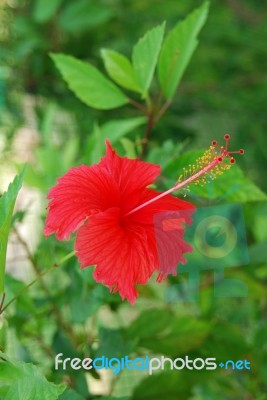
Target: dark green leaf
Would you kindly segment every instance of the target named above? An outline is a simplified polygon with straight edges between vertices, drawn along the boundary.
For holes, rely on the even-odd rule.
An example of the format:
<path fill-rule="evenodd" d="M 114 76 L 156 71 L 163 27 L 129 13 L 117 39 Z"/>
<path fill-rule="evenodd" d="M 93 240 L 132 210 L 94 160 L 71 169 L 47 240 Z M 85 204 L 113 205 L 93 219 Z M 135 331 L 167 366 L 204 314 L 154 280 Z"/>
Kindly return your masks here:
<path fill-rule="evenodd" d="M 171 99 L 173 96 L 186 68 L 198 43 L 197 36 L 204 24 L 206 20 L 208 12 L 208 2 L 205 2 L 202 6 L 195 10 L 184 20 L 178 23 L 173 30 L 171 30 L 164 41 L 160 55 L 158 67 L 158 75 L 162 90 L 167 99 Z"/>
<path fill-rule="evenodd" d="M 175 370 L 173 371 L 169 371 L 158 374 L 152 375 L 143 380 L 139 385 L 135 388 L 133 396 L 133 400 L 153 400 L 157 399 L 172 400 L 188 400 L 191 396 L 193 387 L 192 382 L 196 383 L 200 380 L 202 381 L 208 378 L 209 374 L 205 371 L 179 371 Z"/>
<path fill-rule="evenodd" d="M 140 344 L 143 347 L 152 350 L 153 352 L 173 356 L 177 354 L 185 354 L 199 347 L 207 337 L 211 329 L 211 325 L 206 322 L 187 317 L 181 317 L 173 320 L 169 325 L 166 333 L 159 336 L 155 335 L 148 338 L 141 339 Z"/>
<path fill-rule="evenodd" d="M 127 103 L 128 99 L 122 91 L 109 80 L 99 71 L 95 67 L 88 63 L 83 62 L 73 57 L 62 54 L 52 54 L 51 56 L 57 67 L 70 88 L 76 95 L 76 96 L 86 104 L 94 108 L 101 109 L 110 109 L 115 108 Z"/>
<path fill-rule="evenodd" d="M 85 398 L 78 393 L 72 389 L 66 389 L 62 395 L 60 395 L 59 400 L 85 400 Z"/>
<path fill-rule="evenodd" d="M 172 320 L 172 316 L 170 314 L 167 310 L 157 310 L 154 309 L 150 310 L 146 310 L 135 320 L 132 323 L 128 328 L 126 333 L 128 337 L 132 339 L 137 338 L 143 339 L 146 338 L 154 339 L 155 335 L 167 329 L 169 325 Z"/>

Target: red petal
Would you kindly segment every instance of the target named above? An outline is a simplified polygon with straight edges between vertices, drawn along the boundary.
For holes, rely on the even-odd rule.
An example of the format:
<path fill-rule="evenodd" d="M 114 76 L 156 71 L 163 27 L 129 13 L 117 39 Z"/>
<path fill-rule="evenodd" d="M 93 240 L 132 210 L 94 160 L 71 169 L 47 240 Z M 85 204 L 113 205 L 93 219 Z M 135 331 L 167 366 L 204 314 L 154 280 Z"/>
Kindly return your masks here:
<path fill-rule="evenodd" d="M 129 224 L 136 224 L 145 227 L 147 236 L 148 243 L 154 254 L 154 256 L 157 260 L 157 268 L 162 276 L 166 276 L 170 274 L 176 275 L 177 263 L 185 263 L 184 253 L 190 252 L 194 249 L 184 241 L 184 225 L 192 223 L 191 216 L 195 207 L 190 203 L 174 197 L 170 195 L 167 195 L 148 205 L 125 218 Z M 150 189 L 146 189 L 143 193 L 141 201 L 143 203 L 157 196 L 160 193 Z"/>
<path fill-rule="evenodd" d="M 126 213 L 135 207 L 136 203 L 138 202 L 143 189 L 155 181 L 161 170 L 160 166 L 146 162 L 141 161 L 137 159 L 129 159 L 126 157 L 122 157 L 118 156 L 111 146 L 108 140 L 106 140 L 106 156 L 101 161 L 99 165 L 107 170 L 114 178 L 119 185 L 122 200 L 121 202 L 122 212 Z"/>
<path fill-rule="evenodd" d="M 58 239 L 69 238 L 70 233 L 75 231 L 85 220 L 89 216 L 94 213 L 104 210 L 110 207 L 118 206 L 119 202 L 119 190 L 117 184 L 107 171 L 97 165 L 90 167 L 83 165 L 76 168 L 71 168 L 63 177 L 59 178 L 57 185 L 50 190 L 48 197 L 51 200 L 48 206 L 48 214 L 44 231 L 45 235 L 49 235 L 55 233 Z"/>
<path fill-rule="evenodd" d="M 122 299 L 126 298 L 133 304 L 137 297 L 137 292 L 135 288 L 135 283 L 142 284 L 146 283 L 156 268 L 154 256 L 148 244 L 146 230 L 140 226 L 124 226 L 120 220 L 120 208 L 113 208 L 103 212 L 92 216 L 85 225 L 80 228 L 78 232 L 75 247 L 79 261 L 82 263 L 81 267 L 96 265 L 94 276 L 97 282 L 101 282 L 109 286 L 110 290 L 119 291 Z"/>

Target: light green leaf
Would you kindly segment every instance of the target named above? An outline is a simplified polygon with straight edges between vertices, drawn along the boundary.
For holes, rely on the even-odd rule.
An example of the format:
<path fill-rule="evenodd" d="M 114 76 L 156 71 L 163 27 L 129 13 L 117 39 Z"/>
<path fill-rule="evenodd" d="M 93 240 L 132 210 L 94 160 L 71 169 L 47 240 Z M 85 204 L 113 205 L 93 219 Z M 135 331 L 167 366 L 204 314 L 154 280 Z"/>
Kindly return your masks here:
<path fill-rule="evenodd" d="M 135 118 L 126 119 L 120 120 L 116 120 L 110 121 L 101 126 L 95 125 L 94 130 L 87 143 L 90 161 L 93 163 L 98 162 L 100 157 L 104 154 L 105 148 L 105 139 L 109 139 L 112 145 L 114 144 L 125 135 L 133 130 L 138 127 L 146 123 L 146 117 L 137 117 Z"/>
<path fill-rule="evenodd" d="M 127 89 L 137 92 L 141 92 L 141 90 L 136 79 L 135 73 L 132 65 L 127 57 L 115 51 L 107 49 L 101 49 L 101 55 L 103 59 L 106 70 L 111 78 L 118 84 Z"/>
<path fill-rule="evenodd" d="M 65 389 L 65 385 L 56 385 L 47 381 L 45 377 L 40 372 L 37 367 L 29 363 L 24 363 L 7 357 L 2 353 L 0 351 L 0 371 L 1 381 L 0 386 L 4 387 L 5 391 L 5 400 L 15 400 L 13 399 L 22 400 L 57 400 L 59 396 Z"/>
<path fill-rule="evenodd" d="M 4 282 L 5 266 L 7 245 L 9 232 L 11 226 L 13 210 L 18 193 L 21 187 L 23 178 L 24 177 L 25 167 L 20 175 L 16 176 L 12 183 L 10 183 L 8 189 L 0 198 L 0 293 L 4 292 Z"/>
<path fill-rule="evenodd" d="M 97 109 L 113 109 L 127 103 L 128 99 L 124 93 L 91 64 L 83 62 L 71 56 L 60 54 L 52 54 L 51 56 L 57 67 L 61 73 L 64 79 L 68 84 L 69 88 L 76 94 L 76 96 L 86 104 Z"/>
<path fill-rule="evenodd" d="M 211 200 L 220 198 L 225 201 L 230 201 L 243 203 L 251 201 L 267 201 L 267 195 L 248 178 L 244 174 L 237 164 L 233 164 L 229 170 L 224 171 L 222 175 L 217 175 L 213 181 L 207 177 L 207 183 L 203 186 L 193 183 L 189 185 L 190 190 L 188 193 L 188 197 L 199 198 L 203 197 Z M 163 171 L 166 176 L 171 177 L 176 180 L 183 171 L 184 166 L 187 169 L 190 164 L 194 165 L 197 159 L 204 154 L 204 151 L 201 152 L 197 151 L 192 151 L 183 154 L 177 159 L 170 163 Z M 174 182 L 168 182 L 168 184 L 172 184 Z"/>
<path fill-rule="evenodd" d="M 206 21 L 209 3 L 205 2 L 202 6 L 195 10 L 184 20 L 178 23 L 168 34 L 163 44 L 159 59 L 158 68 L 158 75 L 162 90 L 167 99 L 171 99 L 173 96 L 192 55 L 198 44 L 197 36 Z"/>
<path fill-rule="evenodd" d="M 55 0 L 51 1 L 43 0 L 35 0 L 34 4 L 33 13 L 33 17 L 35 21 L 39 23 L 43 23 L 49 20 L 56 12 L 62 2 L 62 0 Z"/>
<path fill-rule="evenodd" d="M 158 59 L 163 39 L 165 27 L 165 21 L 163 24 L 152 29 L 145 34 L 137 43 L 134 47 L 132 56 L 133 64 L 137 80 L 139 84 L 142 89 L 142 93 L 143 97 L 147 97 L 147 92 L 150 86 Z"/>
<path fill-rule="evenodd" d="M 127 138 L 122 138 L 120 141 L 125 151 L 126 158 L 127 157 L 133 159 L 137 158 L 135 143 Z"/>

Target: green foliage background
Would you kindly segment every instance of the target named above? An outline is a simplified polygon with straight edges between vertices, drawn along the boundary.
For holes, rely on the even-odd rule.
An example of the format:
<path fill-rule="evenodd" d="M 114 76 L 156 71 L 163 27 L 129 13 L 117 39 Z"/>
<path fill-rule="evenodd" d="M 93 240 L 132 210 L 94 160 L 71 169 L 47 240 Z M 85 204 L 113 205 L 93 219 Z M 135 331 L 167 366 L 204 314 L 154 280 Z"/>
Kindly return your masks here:
<path fill-rule="evenodd" d="M 267 8 L 264 2 L 234 0 L 210 2 L 209 16 L 200 34 L 200 42 L 186 70 L 170 107 L 151 131 L 145 160 L 161 164 L 163 173 L 158 183 L 158 189 L 170 188 L 184 167 L 190 163 L 215 139 L 220 141 L 226 131 L 232 133 L 232 148 L 245 148 L 246 156 L 238 158 L 238 165 L 212 183 L 212 189 L 193 186 L 187 196 L 197 206 L 221 204 L 235 202 L 243 204 L 250 258 L 249 264 L 227 271 L 228 277 L 239 279 L 246 283 L 249 293 L 247 298 L 217 298 L 213 296 L 213 279 L 210 273 L 202 273 L 200 301 L 193 303 L 167 303 L 164 294 L 167 286 L 183 282 L 186 278 L 181 274 L 160 285 L 153 282 L 139 288 L 140 296 L 134 307 L 122 302 L 118 295 L 111 295 L 108 289 L 93 282 L 91 268 L 81 271 L 75 258 L 70 259 L 19 296 L 0 317 L 0 393 L 0 399 L 17 399 L 21 393 L 24 399 L 47 399 L 76 400 L 97 398 L 92 381 L 103 379 L 96 370 L 91 373 L 91 379 L 81 371 L 54 371 L 54 357 L 58 352 L 70 357 L 98 356 L 103 354 L 108 357 L 139 356 L 161 354 L 171 357 L 216 357 L 220 359 L 249 359 L 253 368 L 249 371 L 165 371 L 150 377 L 141 373 L 121 373 L 110 383 L 101 383 L 109 399 L 203 399 L 267 399 L 267 338 L 266 310 L 267 248 L 266 159 L 267 47 Z M 1 171 L 7 164 L 22 169 L 22 161 L 13 158 L 13 144 L 18 128 L 30 125 L 26 104 L 30 98 L 31 110 L 38 132 L 38 139 L 33 149 L 33 160 L 28 165 L 23 184 L 40 190 L 43 204 L 42 224 L 45 211 L 47 191 L 70 166 L 96 163 L 104 152 L 104 138 L 108 136 L 120 154 L 133 157 L 142 155 L 141 143 L 147 121 L 143 112 L 127 102 L 128 91 L 103 106 L 103 99 L 79 100 L 69 88 L 59 72 L 66 57 L 55 55 L 61 53 L 91 64 L 103 73 L 112 54 L 107 49 L 119 52 L 130 58 L 133 47 L 146 32 L 156 27 L 159 41 L 164 19 L 167 33 L 202 1 L 104 0 L 39 0 L 9 1 L 1 0 L 0 5 L 0 137 L 3 143 L 0 164 Z M 47 241 L 39 231 L 39 245 L 33 254 L 28 254 L 33 276 L 41 274 L 73 249 L 73 242 L 59 242 L 51 236 Z M 141 72 L 137 83 L 132 77 L 129 65 L 124 61 L 122 72 L 128 71 L 128 89 L 134 89 L 131 99 L 150 103 L 147 94 L 151 71 L 147 71 L 146 80 Z M 5 279 L 6 303 L 24 287 L 25 283 L 7 273 Z M 14 215 L 12 229 L 18 232 L 28 209 Z M 141 58 L 135 47 L 134 63 L 137 69 Z M 157 93 L 158 87 L 154 78 L 150 92 Z M 0 240 L 3 219 L 0 214 Z M 82 69 L 74 79 L 81 79 Z M 2 199 L 1 212 L 5 210 Z M 234 185 L 238 190 L 229 191 Z M 169 98 L 170 88 L 165 94 Z"/>

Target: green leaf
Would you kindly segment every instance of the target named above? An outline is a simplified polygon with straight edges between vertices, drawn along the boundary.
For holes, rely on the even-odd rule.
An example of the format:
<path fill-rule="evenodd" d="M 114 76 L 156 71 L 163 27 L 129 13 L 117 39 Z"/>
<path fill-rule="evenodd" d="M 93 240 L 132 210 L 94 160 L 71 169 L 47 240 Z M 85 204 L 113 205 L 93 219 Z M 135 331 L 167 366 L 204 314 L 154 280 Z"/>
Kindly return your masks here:
<path fill-rule="evenodd" d="M 170 31 L 163 44 L 159 59 L 158 68 L 158 75 L 162 90 L 167 99 L 171 99 L 173 96 L 192 55 L 198 44 L 197 36 L 206 21 L 209 3 L 205 2 L 202 6 L 195 10 L 184 20 L 176 25 L 175 28 Z"/>
<path fill-rule="evenodd" d="M 154 353 L 165 354 L 171 356 L 175 356 L 177 353 L 181 355 L 186 354 L 190 351 L 198 349 L 207 337 L 211 329 L 211 325 L 206 322 L 186 317 L 183 317 L 175 319 L 169 323 L 168 329 L 166 332 L 159 335 L 151 335 L 151 337 L 145 337 L 141 339 L 139 345 L 144 348 L 152 350 Z"/>
<path fill-rule="evenodd" d="M 214 180 L 210 180 L 207 178 L 208 183 L 203 186 L 193 183 L 189 186 L 191 190 L 187 193 L 189 197 L 201 198 L 202 197 L 207 198 L 211 200 L 219 198 L 225 201 L 230 201 L 243 203 L 251 201 L 267 201 L 267 195 L 248 178 L 245 175 L 239 167 L 235 164 L 228 170 L 224 171 L 222 175 L 217 175 Z M 188 168 L 189 164 L 194 165 L 197 159 L 203 155 L 205 151 L 192 151 L 183 154 L 179 158 L 175 160 L 164 169 L 164 175 L 171 177 L 176 180 L 183 171 L 183 167 Z M 172 184 L 170 181 L 168 184 Z"/>
<path fill-rule="evenodd" d="M 130 90 L 137 92 L 141 92 L 141 90 L 136 79 L 135 72 L 132 65 L 127 57 L 115 51 L 107 49 L 101 49 L 101 55 L 104 62 L 105 68 L 110 77 L 118 84 L 123 87 Z"/>
<path fill-rule="evenodd" d="M 9 232 L 11 226 L 13 210 L 18 193 L 21 187 L 25 171 L 25 167 L 19 176 L 18 174 L 13 181 L 9 186 L 7 191 L 4 193 L 0 199 L 0 293 L 4 292 L 4 282 L 5 266 L 7 245 Z"/>
<path fill-rule="evenodd" d="M 266 264 L 267 244 L 267 242 L 264 242 L 260 243 L 256 243 L 253 245 L 249 247 L 249 253 L 250 263 L 253 264 Z"/>
<path fill-rule="evenodd" d="M 146 117 L 138 117 L 134 118 L 130 118 L 126 119 L 109 121 L 101 126 L 95 125 L 94 130 L 87 143 L 89 153 L 88 157 L 92 163 L 98 162 L 100 157 L 104 154 L 105 148 L 105 139 L 110 139 L 111 144 L 115 144 L 119 139 L 139 126 L 143 125 L 146 121 Z"/>
<path fill-rule="evenodd" d="M 117 397 L 115 397 L 105 396 L 100 398 L 103 400 L 130 400 L 129 397 L 124 397 L 126 396 L 120 397 L 115 396 Z"/>
<path fill-rule="evenodd" d="M 199 371 L 177 370 L 165 371 L 159 374 L 152 375 L 144 379 L 135 389 L 132 399 L 135 400 L 152 400 L 156 399 L 173 400 L 188 400 L 191 396 L 194 386 L 200 381 L 202 382 L 210 377 L 209 373 L 204 370 Z M 213 375 L 216 372 L 212 371 Z"/>
<path fill-rule="evenodd" d="M 147 92 L 150 86 L 158 59 L 163 39 L 165 27 L 165 21 L 163 24 L 152 29 L 145 34 L 137 43 L 134 47 L 132 56 L 133 64 L 137 80 L 139 84 L 142 89 L 142 93 L 143 97 L 147 97 Z"/>
<path fill-rule="evenodd" d="M 35 0 L 34 4 L 33 13 L 33 18 L 36 22 L 41 23 L 43 23 L 49 20 L 56 12 L 62 2 L 62 0 L 55 0 L 51 1 L 43 0 Z"/>
<path fill-rule="evenodd" d="M 59 396 L 65 389 L 65 385 L 56 385 L 47 381 L 45 377 L 40 372 L 37 367 L 29 363 L 24 363 L 7 357 L 2 353 L 0 351 L 0 371 L 1 381 L 0 386 L 5 387 L 5 400 L 23 399 L 24 400 L 57 400 Z"/>
<path fill-rule="evenodd" d="M 113 12 L 110 8 L 105 5 L 94 2 L 90 0 L 76 0 L 75 2 L 71 2 L 68 4 L 66 4 L 58 18 L 58 23 L 61 28 L 65 31 L 69 33 L 81 33 L 85 31 L 96 27 L 105 23 L 113 16 Z"/>
<path fill-rule="evenodd" d="M 97 109 L 113 109 L 127 103 L 128 99 L 124 93 L 91 64 L 83 62 L 71 56 L 60 54 L 51 54 L 51 57 L 71 90 L 76 94 L 76 96 L 86 104 Z"/>
<path fill-rule="evenodd" d="M 167 310 L 160 310 L 152 309 L 144 311 L 137 319 L 135 319 L 132 323 L 127 329 L 126 334 L 128 338 L 132 339 L 136 338 L 143 339 L 147 339 L 149 340 L 154 338 L 156 334 L 160 333 L 166 329 L 172 321 L 172 317 Z"/>
<path fill-rule="evenodd" d="M 133 344 L 125 340 L 122 334 L 121 330 L 110 329 L 103 327 L 99 327 L 99 336 L 98 338 L 99 342 L 99 346 L 95 353 L 95 357 L 100 357 L 104 355 L 109 358 L 118 357 L 122 357 L 126 354 L 132 353 L 133 349 Z"/>
<path fill-rule="evenodd" d="M 125 151 L 125 153 L 126 157 L 134 159 L 137 158 L 135 143 L 127 138 L 122 138 L 120 141 Z"/>
<path fill-rule="evenodd" d="M 66 389 L 63 394 L 58 398 L 61 400 L 85 400 L 83 396 L 82 396 L 78 393 L 72 389 Z"/>

